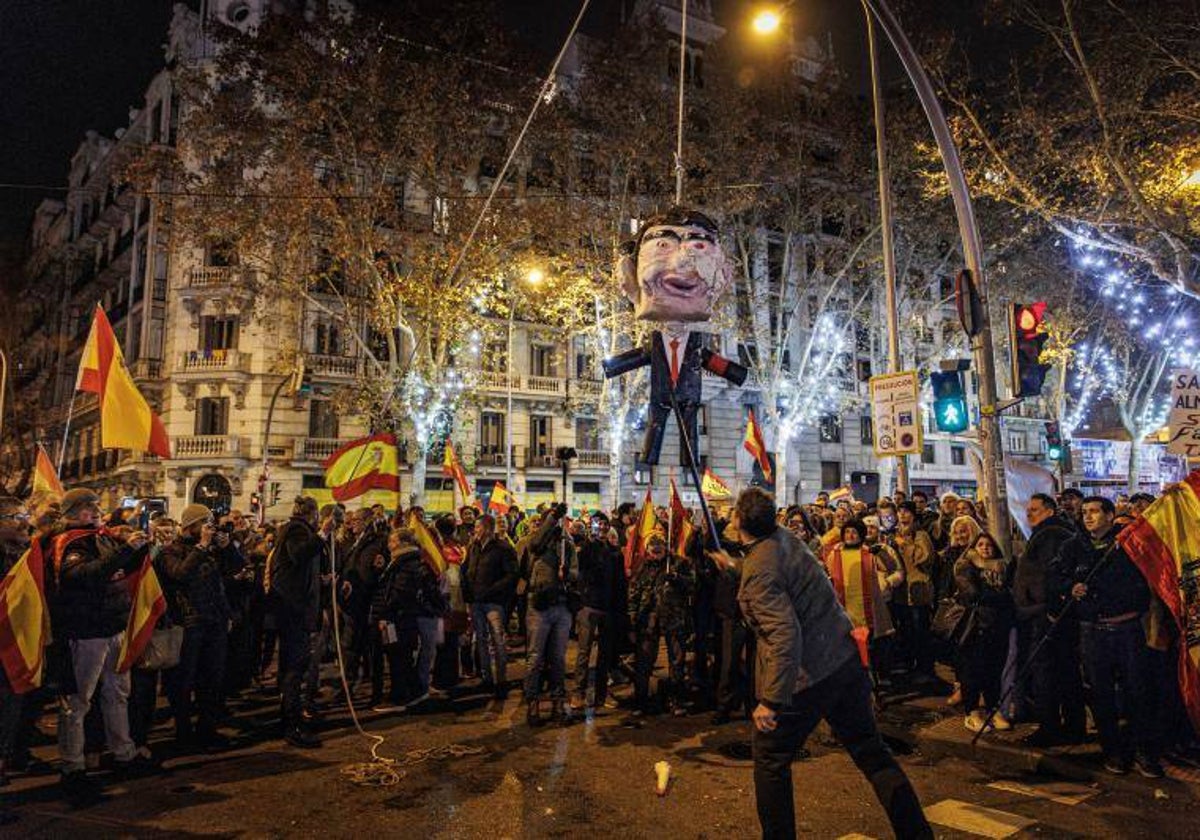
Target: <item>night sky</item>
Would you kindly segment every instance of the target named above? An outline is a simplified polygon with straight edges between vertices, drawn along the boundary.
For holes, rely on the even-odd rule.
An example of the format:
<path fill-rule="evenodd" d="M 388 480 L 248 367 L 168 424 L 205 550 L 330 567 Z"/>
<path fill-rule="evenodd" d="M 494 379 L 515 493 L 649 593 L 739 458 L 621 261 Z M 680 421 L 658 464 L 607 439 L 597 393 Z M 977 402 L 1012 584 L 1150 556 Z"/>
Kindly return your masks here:
<path fill-rule="evenodd" d="M 0 175 L 0 184 L 65 186 L 70 157 L 89 128 L 107 135 L 128 124 L 128 108 L 141 106 L 146 85 L 163 64 L 162 50 L 174 0 L 0 0 Z M 825 31 L 832 31 L 839 60 L 853 80 L 860 80 L 865 60 L 859 5 L 838 0 L 808 0 L 791 8 L 804 8 L 802 25 L 823 40 Z M 578 7 L 569 0 L 500 0 L 531 38 L 546 41 L 555 49 Z M 63 193 L 5 186 L 0 187 L 0 248 L 13 249 L 25 238 L 33 209 L 42 198 Z M 715 0 L 715 12 L 727 27 L 741 26 L 756 3 L 749 0 Z M 614 0 L 592 0 L 597 12 Z"/>

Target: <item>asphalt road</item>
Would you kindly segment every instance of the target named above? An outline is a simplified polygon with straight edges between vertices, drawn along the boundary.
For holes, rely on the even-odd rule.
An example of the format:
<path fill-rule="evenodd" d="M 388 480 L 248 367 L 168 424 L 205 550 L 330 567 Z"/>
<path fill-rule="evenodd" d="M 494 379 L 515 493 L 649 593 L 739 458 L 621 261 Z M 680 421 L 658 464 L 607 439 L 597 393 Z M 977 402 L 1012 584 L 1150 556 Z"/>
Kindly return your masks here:
<path fill-rule="evenodd" d="M 367 717 L 366 730 L 384 737 L 379 754 L 394 758 L 456 744 L 482 751 L 457 757 L 432 758 L 403 768 L 404 777 L 388 787 L 355 785 L 344 771 L 370 759 L 371 742 L 353 730 L 343 708 L 325 719 L 325 747 L 310 751 L 294 749 L 273 738 L 271 699 L 260 694 L 233 703 L 235 749 L 221 754 L 168 759 L 165 774 L 127 783 L 109 780 L 105 802 L 72 811 L 58 797 L 55 776 L 16 778 L 2 796 L 21 818 L 0 832 L 11 837 L 276 837 L 529 838 L 589 836 L 623 838 L 729 838 L 757 836 L 746 722 L 713 727 L 706 715 L 649 718 L 635 723 L 620 711 L 605 711 L 590 722 L 529 729 L 516 691 L 505 704 L 467 692 L 454 700 L 433 701 L 423 713 Z M 1111 788 L 1029 777 L 1002 779 L 957 758 L 931 763 L 912 750 L 900 757 L 941 837 L 1196 837 L 1194 802 L 1175 788 L 1152 782 Z M 808 744 L 812 756 L 795 764 L 797 813 L 802 834 L 814 837 L 891 836 L 870 789 L 844 753 L 819 732 Z M 672 783 L 665 797 L 656 796 L 654 766 L 660 759 L 672 763 Z M 39 747 L 39 756 L 53 758 L 53 746 Z"/>

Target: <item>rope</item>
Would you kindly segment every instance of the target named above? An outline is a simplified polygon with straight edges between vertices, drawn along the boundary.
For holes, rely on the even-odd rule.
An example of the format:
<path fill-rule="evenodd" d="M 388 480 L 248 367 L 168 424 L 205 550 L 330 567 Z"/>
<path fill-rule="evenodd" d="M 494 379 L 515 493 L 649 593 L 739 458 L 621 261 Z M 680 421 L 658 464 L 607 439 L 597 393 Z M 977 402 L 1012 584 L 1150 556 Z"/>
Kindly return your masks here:
<path fill-rule="evenodd" d="M 682 205 L 684 172 L 683 155 L 684 122 L 685 100 L 685 81 L 688 15 L 688 0 L 681 0 L 681 18 L 680 51 L 678 73 L 677 141 L 675 156 L 675 174 L 676 178 L 675 205 Z"/>
<path fill-rule="evenodd" d="M 455 743 L 436 747 L 408 751 L 398 758 L 380 755 L 379 748 L 387 741 L 384 736 L 364 731 L 358 717 L 346 673 L 340 636 L 340 625 L 338 603 L 338 579 L 336 560 L 336 537 L 332 535 L 330 540 L 332 604 L 332 615 L 336 655 L 340 680 L 351 719 L 358 733 L 371 742 L 370 750 L 371 760 L 342 766 L 341 774 L 352 783 L 364 786 L 387 787 L 398 785 L 407 775 L 405 769 L 428 761 L 482 754 L 485 749 Z"/>
<path fill-rule="evenodd" d="M 550 99 L 557 76 L 557 71 L 591 1 L 582 0 L 580 9 L 540 88 L 530 111 L 500 171 L 494 181 L 487 197 L 449 273 L 451 280 L 457 277 L 457 273 L 497 193 L 504 182 L 508 171 L 522 144 L 530 126 L 542 103 Z"/>

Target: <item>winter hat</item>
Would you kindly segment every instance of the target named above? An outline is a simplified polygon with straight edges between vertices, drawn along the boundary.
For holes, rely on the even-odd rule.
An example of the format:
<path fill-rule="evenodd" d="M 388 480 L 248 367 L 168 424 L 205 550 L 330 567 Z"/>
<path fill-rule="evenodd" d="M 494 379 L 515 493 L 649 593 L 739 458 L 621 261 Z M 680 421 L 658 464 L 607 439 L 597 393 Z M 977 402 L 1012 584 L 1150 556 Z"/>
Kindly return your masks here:
<path fill-rule="evenodd" d="M 90 505 L 98 505 L 100 500 L 98 495 L 93 491 L 87 488 L 74 488 L 65 493 L 61 502 L 61 514 L 63 518 L 70 519 L 84 507 Z"/>
<path fill-rule="evenodd" d="M 193 503 L 185 507 L 179 517 L 178 522 L 180 530 L 184 531 L 197 524 L 206 521 L 212 514 L 209 508 L 201 504 Z"/>

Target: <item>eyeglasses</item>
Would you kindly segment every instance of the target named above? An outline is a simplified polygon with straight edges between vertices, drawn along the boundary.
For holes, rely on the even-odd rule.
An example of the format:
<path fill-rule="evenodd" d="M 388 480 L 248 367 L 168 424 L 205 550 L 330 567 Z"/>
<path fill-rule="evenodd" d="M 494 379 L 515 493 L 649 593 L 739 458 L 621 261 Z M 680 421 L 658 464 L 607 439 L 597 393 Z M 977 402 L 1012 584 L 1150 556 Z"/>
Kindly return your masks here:
<path fill-rule="evenodd" d="M 0 514 L 0 520 L 9 520 L 27 522 L 31 519 L 28 513 L 11 513 L 9 514 Z"/>

